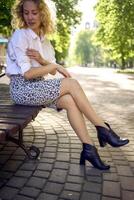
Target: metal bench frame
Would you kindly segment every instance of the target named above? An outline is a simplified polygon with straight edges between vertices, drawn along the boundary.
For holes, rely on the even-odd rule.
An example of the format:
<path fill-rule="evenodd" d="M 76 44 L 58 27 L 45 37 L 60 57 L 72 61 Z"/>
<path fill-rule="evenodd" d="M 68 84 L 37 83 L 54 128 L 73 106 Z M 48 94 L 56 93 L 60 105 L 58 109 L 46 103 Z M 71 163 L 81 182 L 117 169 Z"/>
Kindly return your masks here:
<path fill-rule="evenodd" d="M 10 141 L 16 144 L 23 149 L 28 156 L 28 157 L 32 159 L 36 159 L 39 155 L 40 153 L 39 149 L 35 146 L 32 146 L 28 149 L 23 143 L 23 129 L 33 120 L 34 120 L 37 115 L 42 108 L 42 106 L 29 106 L 17 105 L 13 104 L 11 100 L 10 99 L 9 94 L 6 93 L 2 91 L 0 91 L 0 142 L 3 141 Z M 0 77 L 4 76 L 6 74 L 2 74 Z M 4 95 L 4 99 L 2 99 L 3 93 Z M 18 139 L 15 137 L 17 133 Z M 8 90 L 8 86 L 7 84 L 7 88 Z M 6 101 L 4 101 L 5 99 L 6 97 Z"/>

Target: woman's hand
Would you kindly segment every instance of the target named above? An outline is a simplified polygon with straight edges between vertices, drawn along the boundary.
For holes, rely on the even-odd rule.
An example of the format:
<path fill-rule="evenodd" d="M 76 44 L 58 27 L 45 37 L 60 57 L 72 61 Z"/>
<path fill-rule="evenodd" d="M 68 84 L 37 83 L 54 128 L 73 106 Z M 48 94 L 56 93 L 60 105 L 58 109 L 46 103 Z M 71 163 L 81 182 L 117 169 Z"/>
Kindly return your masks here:
<path fill-rule="evenodd" d="M 35 60 L 42 65 L 46 65 L 51 64 L 53 63 L 50 63 L 42 58 L 41 54 L 37 51 L 34 49 L 27 49 L 26 54 L 30 59 L 34 59 Z M 56 70 L 65 77 L 68 78 L 72 77 L 71 76 L 69 72 L 62 66 L 57 64 L 56 65 L 54 64 L 55 65 L 55 69 L 50 73 L 53 75 L 55 75 L 56 71 Z"/>
<path fill-rule="evenodd" d="M 45 60 L 44 60 L 38 50 L 37 52 L 35 49 L 27 49 L 26 54 L 30 59 L 34 59 L 35 60 L 42 65 L 47 64 L 46 62 L 45 64 Z"/>
<path fill-rule="evenodd" d="M 61 65 L 57 65 L 57 71 L 65 77 L 67 78 L 71 78 L 71 76 L 69 72 L 62 66 Z"/>

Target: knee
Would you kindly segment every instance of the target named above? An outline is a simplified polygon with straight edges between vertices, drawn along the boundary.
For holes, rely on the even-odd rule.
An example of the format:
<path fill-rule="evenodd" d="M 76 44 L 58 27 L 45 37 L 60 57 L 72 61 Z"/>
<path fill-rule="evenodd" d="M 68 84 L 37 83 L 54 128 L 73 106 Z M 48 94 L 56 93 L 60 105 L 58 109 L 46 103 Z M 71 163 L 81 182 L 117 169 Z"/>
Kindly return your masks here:
<path fill-rule="evenodd" d="M 76 79 L 72 78 L 70 78 L 69 81 L 72 85 L 79 85 L 79 83 Z"/>
<path fill-rule="evenodd" d="M 79 83 L 76 79 L 70 79 L 70 84 L 72 89 L 77 90 L 81 87 Z"/>
<path fill-rule="evenodd" d="M 67 110 L 75 106 L 75 103 L 71 95 L 68 94 L 63 96 L 58 100 L 57 105 L 59 108 L 62 108 Z"/>
<path fill-rule="evenodd" d="M 79 82 L 75 79 L 71 78 L 66 78 L 64 79 L 63 80 L 63 81 L 66 87 L 68 88 L 72 87 L 70 88 L 75 87 L 76 87 L 80 86 Z"/>

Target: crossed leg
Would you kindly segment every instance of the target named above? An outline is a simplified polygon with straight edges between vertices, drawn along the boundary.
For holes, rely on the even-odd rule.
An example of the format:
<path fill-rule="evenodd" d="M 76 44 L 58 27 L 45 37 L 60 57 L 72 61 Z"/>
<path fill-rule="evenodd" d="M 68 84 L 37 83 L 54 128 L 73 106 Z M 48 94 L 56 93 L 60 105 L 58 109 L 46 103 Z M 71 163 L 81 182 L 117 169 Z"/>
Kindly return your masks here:
<path fill-rule="evenodd" d="M 62 97 L 64 95 L 69 94 L 73 99 L 78 108 L 85 116 L 89 121 L 96 126 L 98 125 L 106 127 L 105 123 L 103 121 L 97 114 L 94 110 L 84 92 L 78 81 L 74 79 L 66 78 L 62 80 L 62 82 L 60 92 L 60 97 Z"/>
<path fill-rule="evenodd" d="M 88 133 L 88 132 L 83 115 L 77 106 L 72 97 L 70 94 L 66 94 L 61 97 L 60 98 L 57 103 L 57 105 L 59 108 L 63 108 L 63 109 L 67 110 L 67 116 L 70 123 L 73 129 L 76 133 L 77 135 L 83 143 L 86 143 L 93 144 L 93 143 Z"/>
<path fill-rule="evenodd" d="M 93 124 L 96 126 L 101 126 L 106 127 L 106 126 L 103 121 L 96 113 L 92 107 L 90 103 L 80 85 L 77 80 L 68 78 L 66 78 L 62 80 L 60 92 L 60 97 L 57 102 L 57 106 L 60 108 L 66 109 L 67 111 L 67 113 L 68 119 L 72 127 L 82 142 L 85 143 L 93 144 L 93 143 L 88 133 L 83 115 Z"/>
<path fill-rule="evenodd" d="M 72 127 L 80 139 L 83 144 L 83 149 L 81 153 L 80 162 L 80 164 L 85 165 L 85 160 L 87 160 L 92 163 L 93 166 L 99 169 L 104 170 L 108 169 L 111 167 L 109 165 L 105 165 L 101 160 L 97 151 L 96 147 L 94 146 L 92 141 L 88 133 L 83 115 L 93 124 L 96 126 L 100 145 L 104 147 L 106 143 L 107 143 L 114 147 L 117 147 L 126 145 L 129 141 L 128 139 L 122 139 L 110 128 L 109 124 L 105 124 L 103 121 L 97 114 L 92 107 L 90 103 L 80 85 L 77 81 L 73 79 L 66 78 L 62 80 L 62 81 L 60 93 L 60 96 L 57 102 L 57 105 L 59 108 L 63 108 L 67 110 L 67 113 L 69 121 Z"/>

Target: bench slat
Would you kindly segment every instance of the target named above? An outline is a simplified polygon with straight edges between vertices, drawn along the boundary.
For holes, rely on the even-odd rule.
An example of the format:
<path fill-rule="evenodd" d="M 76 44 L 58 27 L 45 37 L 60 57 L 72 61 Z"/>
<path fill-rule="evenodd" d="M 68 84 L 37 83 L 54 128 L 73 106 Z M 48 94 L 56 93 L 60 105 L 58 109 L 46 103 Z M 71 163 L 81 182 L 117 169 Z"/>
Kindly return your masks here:
<path fill-rule="evenodd" d="M 42 106 L 30 106 L 24 105 L 10 104 L 1 104 L 0 102 L 0 109 L 3 108 L 8 109 L 6 108 L 17 109 L 15 108 L 19 109 L 23 109 L 21 110 L 26 109 L 28 108 L 30 110 L 37 110 L 42 108 Z"/>
<path fill-rule="evenodd" d="M 5 141 L 6 137 L 5 131 L 1 130 L 0 131 L 0 142 L 3 141 Z"/>
<path fill-rule="evenodd" d="M 5 131 L 6 133 L 6 131 L 11 132 L 14 134 L 19 131 L 19 126 L 14 124 L 14 125 L 6 123 L 1 123 L 0 125 L 0 129 L 1 131 Z"/>
<path fill-rule="evenodd" d="M 38 113 L 41 109 L 40 107 L 38 108 L 32 108 L 34 109 L 27 107 L 29 106 L 25 107 L 25 110 L 24 108 L 22 109 L 13 107 L 12 109 L 12 107 L 8 108 L 3 108 L 5 109 L 1 108 L 0 109 L 0 114 L 1 118 L 3 114 L 3 116 L 7 113 L 9 115 L 13 113 L 18 114 L 21 116 L 25 115 L 23 116 L 27 117 L 31 115 L 33 119 L 34 118 L 36 117 Z"/>
<path fill-rule="evenodd" d="M 38 111 L 39 109 L 36 108 L 34 109 L 35 108 L 31 109 L 30 107 L 30 109 L 27 107 L 23 108 L 19 108 L 15 107 L 17 108 L 13 107 L 9 107 L 11 108 L 0 108 L 0 112 L 2 113 L 3 112 L 13 112 L 20 113 L 18 112 L 27 113 L 32 112 L 33 113 Z"/>
<path fill-rule="evenodd" d="M 15 119 L 9 118 L 3 118 L 5 119 L 1 118 L 0 119 L 0 127 L 2 123 L 15 124 L 16 126 L 16 124 L 20 126 L 21 130 L 22 129 L 26 127 L 29 122 L 30 124 L 31 119 L 29 118 L 25 119 L 27 120 L 23 119 L 17 119 L 13 118 Z"/>
<path fill-rule="evenodd" d="M 0 118 L 9 118 L 7 117 L 11 118 L 15 118 L 16 120 L 16 118 L 20 119 L 24 119 L 29 118 L 32 120 L 33 118 L 34 117 L 28 114 L 24 114 L 18 113 L 19 114 L 11 113 L 0 113 Z"/>

